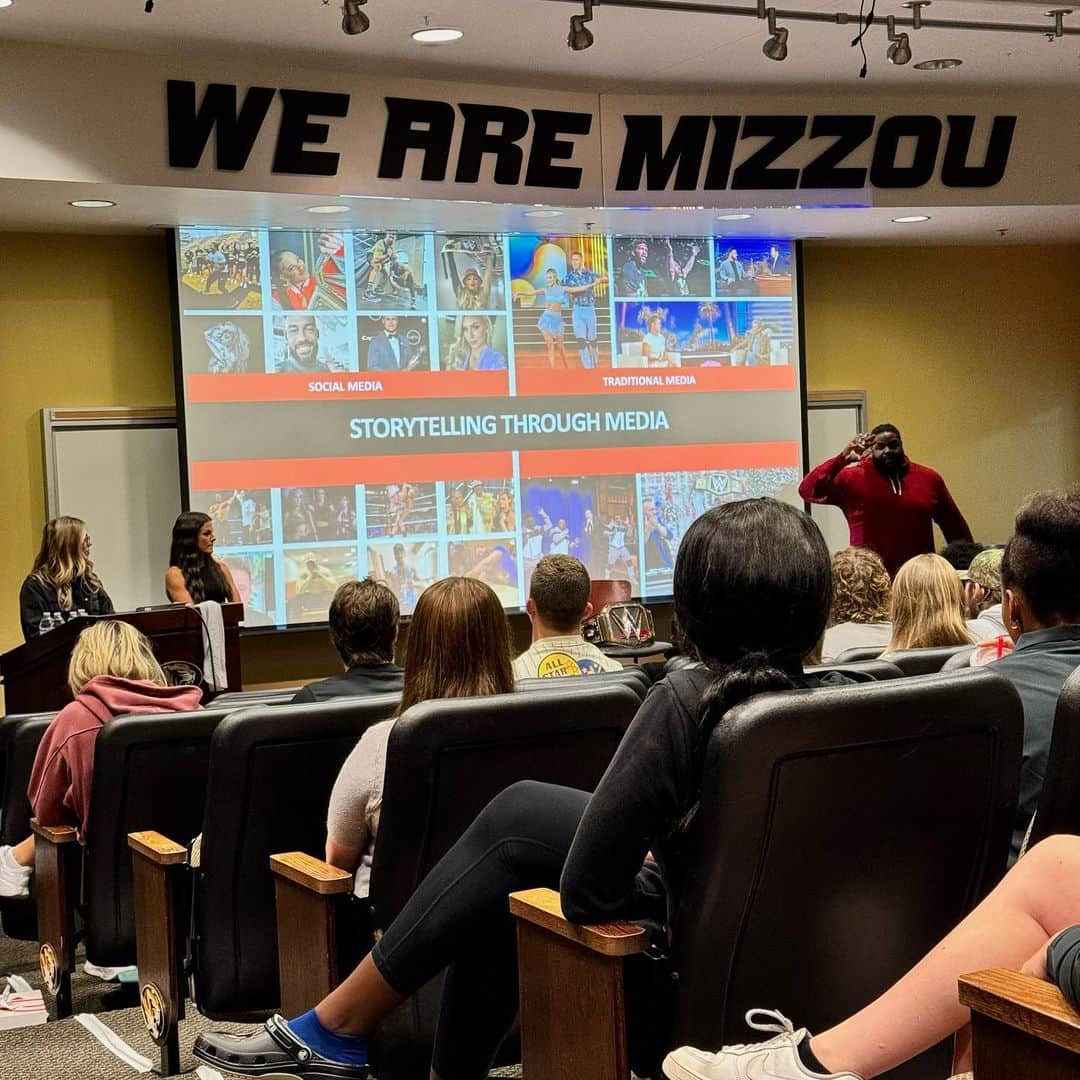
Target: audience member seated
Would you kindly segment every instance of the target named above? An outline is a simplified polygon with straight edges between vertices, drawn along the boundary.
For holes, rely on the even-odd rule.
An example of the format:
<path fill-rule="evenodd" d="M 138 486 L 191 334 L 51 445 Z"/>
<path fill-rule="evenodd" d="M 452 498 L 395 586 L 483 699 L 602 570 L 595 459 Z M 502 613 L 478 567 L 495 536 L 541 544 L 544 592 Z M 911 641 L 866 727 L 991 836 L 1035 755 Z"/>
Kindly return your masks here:
<path fill-rule="evenodd" d="M 590 578 L 583 563 L 571 555 L 548 555 L 539 560 L 532 575 L 526 609 L 532 628 L 532 645 L 513 662 L 514 679 L 586 675 L 622 669 L 619 661 L 608 657 L 581 636 L 581 623 L 593 614 L 590 597 Z"/>
<path fill-rule="evenodd" d="M 69 662 L 68 685 L 76 699 L 55 715 L 39 743 L 27 791 L 34 817 L 45 826 L 75 826 L 85 835 L 91 789 L 96 738 L 103 725 L 117 715 L 186 712 L 200 707 L 201 691 L 198 687 L 170 687 L 147 639 L 135 628 L 120 621 L 104 620 L 87 627 L 77 639 Z M 34 836 L 30 836 L 16 845 L 0 847 L 0 897 L 29 896 L 34 860 Z"/>
<path fill-rule="evenodd" d="M 41 544 L 30 574 L 25 579 L 20 590 L 20 618 L 24 639 L 28 641 L 39 635 L 44 615 L 83 613 L 91 615 L 113 614 L 113 604 L 96 573 L 90 557 L 91 541 L 83 520 L 73 517 L 61 516 L 46 523 L 43 529 Z"/>
<path fill-rule="evenodd" d="M 1012 650 L 1012 642 L 1002 618 L 1001 568 L 1004 548 L 989 548 L 980 553 L 972 560 L 963 586 L 968 629 L 977 644 L 977 648 L 971 659 L 971 666 L 980 666 Z"/>
<path fill-rule="evenodd" d="M 674 571 L 674 604 L 686 653 L 701 663 L 674 671 L 652 688 L 594 794 L 546 784 L 519 782 L 497 796 L 425 879 L 361 964 L 312 1011 L 288 1021 L 272 1018 L 261 1032 L 246 1038 L 214 1033 L 198 1037 L 195 1056 L 217 1067 L 250 1075 L 299 1070 L 344 1078 L 365 1076 L 369 1036 L 386 1014 L 448 966 L 432 1068 L 438 1077 L 484 1077 L 517 1011 L 516 942 L 506 894 L 529 887 L 559 887 L 565 914 L 579 924 L 637 917 L 656 928 L 666 923 L 687 872 L 685 834 L 696 818 L 705 750 L 713 727 L 731 707 L 757 693 L 819 684 L 803 673 L 801 660 L 823 633 L 832 596 L 829 552 L 815 522 L 801 511 L 772 499 L 750 499 L 710 508 L 689 527 L 679 548 Z"/>
<path fill-rule="evenodd" d="M 169 600 L 175 603 L 198 604 L 204 601 L 229 602 L 240 602 L 240 594 L 227 565 L 213 555 L 215 540 L 212 520 L 208 515 L 198 512 L 183 512 L 177 518 L 173 527 L 169 566 L 165 576 L 165 589 Z"/>
<path fill-rule="evenodd" d="M 398 717 L 414 704 L 431 699 L 479 696 L 512 692 L 513 686 L 509 629 L 504 610 L 495 592 L 488 585 L 473 578 L 449 577 L 433 584 L 421 594 L 413 614 L 406 643 L 404 685 Z M 371 864 L 380 817 L 387 746 L 394 719 L 370 726 L 346 760 L 332 790 L 328 812 L 326 861 L 355 874 L 354 892 L 363 898 L 368 895 Z"/>
<path fill-rule="evenodd" d="M 899 569 L 893 582 L 890 603 L 892 630 L 887 651 L 967 645 L 973 640 L 967 629 L 962 613 L 962 594 L 959 577 L 953 567 L 939 555 L 923 554 L 910 559 Z"/>
<path fill-rule="evenodd" d="M 957 1034 L 958 1070 L 971 1070 L 969 1012 L 958 1001 L 957 984 L 959 976 L 987 968 L 1013 968 L 1056 983 L 1073 1006 L 1080 1009 L 1080 925 L 1080 865 L 1080 837 L 1057 835 L 1036 846 L 1004 878 L 992 893 L 920 962 L 884 994 L 861 1011 L 820 1035 L 813 1036 L 778 1013 L 768 1013 L 775 1023 L 754 1023 L 756 1029 L 778 1033 L 761 1044 L 733 1046 L 712 1054 L 684 1046 L 670 1053 L 662 1069 L 669 1080 L 740 1080 L 766 1076 L 778 1080 L 869 1080 L 898 1066 L 949 1035 Z M 748 1021 L 766 1010 L 751 1010 Z"/>
<path fill-rule="evenodd" d="M 966 572 L 975 556 L 985 549 L 983 544 L 968 540 L 954 540 L 947 544 L 940 554 L 955 570 L 961 573 Z"/>
<path fill-rule="evenodd" d="M 826 629 L 822 651 L 822 662 L 829 662 L 849 648 L 879 646 L 884 650 L 889 641 L 893 630 L 889 621 L 890 579 L 884 564 L 877 554 L 867 549 L 849 547 L 835 553 L 832 558 L 833 596 L 829 627 Z"/>
<path fill-rule="evenodd" d="M 404 671 L 393 662 L 399 622 L 399 605 L 395 594 L 385 585 L 366 577 L 363 581 L 349 581 L 338 587 L 331 603 L 328 616 L 331 641 L 346 670 L 342 673 L 302 687 L 291 700 L 291 704 L 329 700 L 333 698 L 402 692 Z"/>

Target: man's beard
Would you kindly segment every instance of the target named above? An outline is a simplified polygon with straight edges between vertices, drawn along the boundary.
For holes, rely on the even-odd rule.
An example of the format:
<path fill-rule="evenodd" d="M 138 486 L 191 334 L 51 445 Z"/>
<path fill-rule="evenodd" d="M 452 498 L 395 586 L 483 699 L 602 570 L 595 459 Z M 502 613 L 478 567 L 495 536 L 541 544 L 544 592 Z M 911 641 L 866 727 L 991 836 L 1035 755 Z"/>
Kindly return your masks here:
<path fill-rule="evenodd" d="M 306 360 L 301 357 L 295 349 L 290 349 L 290 355 L 293 361 L 298 367 L 305 368 L 312 368 L 316 366 L 318 358 L 317 347 L 313 347 L 310 352 L 310 357 Z"/>
<path fill-rule="evenodd" d="M 908 462 L 906 455 L 902 455 L 891 462 L 877 458 L 873 458 L 874 463 L 879 472 L 886 476 L 901 476 L 907 470 Z"/>

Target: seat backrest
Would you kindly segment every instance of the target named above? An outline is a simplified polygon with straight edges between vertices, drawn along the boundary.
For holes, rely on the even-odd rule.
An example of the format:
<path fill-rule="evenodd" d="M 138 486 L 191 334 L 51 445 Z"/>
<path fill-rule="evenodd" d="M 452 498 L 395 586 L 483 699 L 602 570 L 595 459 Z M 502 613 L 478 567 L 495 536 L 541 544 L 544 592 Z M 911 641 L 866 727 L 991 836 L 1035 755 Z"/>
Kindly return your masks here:
<path fill-rule="evenodd" d="M 880 658 L 896 665 L 907 675 L 922 675 L 940 672 L 945 662 L 954 656 L 961 655 L 969 657 L 974 648 L 973 644 L 943 647 L 901 650 L 883 653 Z"/>
<path fill-rule="evenodd" d="M 216 731 L 211 745 L 200 866 L 194 877 L 193 940 L 191 944 L 196 999 L 201 1011 L 215 1020 L 264 1013 L 280 1004 L 273 877 L 269 869 L 269 855 L 294 849 L 321 855 L 325 846 L 328 799 L 342 764 L 368 726 L 390 717 L 399 704 L 399 694 L 388 694 L 297 705 L 254 707 L 232 715 Z"/>
<path fill-rule="evenodd" d="M 1040 840 L 1059 833 L 1080 834 L 1080 667 L 1066 681 L 1058 699 L 1047 763 L 1047 769 L 1029 840 L 1029 847 Z"/>
<path fill-rule="evenodd" d="M 876 659 L 880 657 L 884 650 L 882 646 L 857 646 L 841 651 L 834 659 L 834 663 L 845 664 L 852 662 Z"/>
<path fill-rule="evenodd" d="M 24 840 L 30 833 L 31 810 L 27 796 L 28 784 L 38 745 L 55 712 L 33 714 L 14 714 L 0 718 L 0 844 L 13 844 Z"/>
<path fill-rule="evenodd" d="M 594 675 L 578 686 L 523 690 L 508 695 L 423 702 L 409 709 L 394 726 L 388 745 L 382 812 L 372 867 L 370 901 L 375 927 L 386 928 L 426 874 L 494 796 L 518 780 L 535 780 L 593 791 L 641 702 L 629 686 L 604 682 Z"/>
<path fill-rule="evenodd" d="M 847 663 L 836 662 L 809 667 L 805 669 L 806 674 L 821 675 L 833 672 L 841 674 L 856 683 L 876 681 L 904 677 L 904 672 L 894 664 L 884 660 L 866 660 Z"/>
<path fill-rule="evenodd" d="M 198 833 L 206 787 L 211 735 L 229 711 L 210 709 L 190 712 L 116 717 L 104 725 L 97 737 L 84 859 L 83 899 L 86 909 L 88 959 L 102 966 L 121 966 L 136 963 L 132 862 L 127 840 L 129 832 L 153 829 L 185 845 Z"/>
<path fill-rule="evenodd" d="M 626 666 L 621 671 L 603 672 L 593 675 L 586 675 L 559 677 L 537 677 L 518 680 L 515 685 L 517 690 L 553 689 L 557 687 L 568 690 L 591 684 L 591 680 L 597 679 L 604 685 L 615 683 L 628 686 L 643 700 L 651 685 L 646 673 L 637 666 Z"/>
<path fill-rule="evenodd" d="M 294 687 L 228 692 L 216 696 L 213 700 L 213 707 L 217 709 L 228 708 L 233 710 L 254 705 L 277 705 L 289 703 L 300 687 Z"/>
<path fill-rule="evenodd" d="M 969 649 L 961 647 L 952 655 L 947 658 L 940 669 L 943 672 L 963 670 L 969 669 L 971 665 L 970 662 L 974 648 Z"/>
<path fill-rule="evenodd" d="M 424 702 L 408 710 L 395 725 L 388 744 L 383 802 L 372 867 L 369 903 L 372 927 L 383 929 L 390 923 L 434 864 L 455 843 L 491 799 L 518 780 L 535 780 L 591 791 L 596 787 L 641 701 L 636 691 L 627 685 L 591 676 L 572 686 L 578 679 L 550 679 L 554 686 L 489 697 Z M 441 975 L 386 1018 L 377 1032 L 372 1054 L 381 1080 L 404 1080 L 427 1075 L 439 1009 Z M 516 1062 L 512 1045 L 503 1047 Z"/>
<path fill-rule="evenodd" d="M 870 1002 L 922 956 L 984 896 L 1005 871 L 1017 801 L 1023 727 L 1022 705 L 1013 686 L 986 669 L 971 673 L 758 695 L 727 713 L 714 730 L 707 752 L 703 801 L 691 843 L 694 853 L 679 901 L 674 938 L 679 977 L 673 1042 L 710 1047 L 747 1039 L 743 1013 L 753 1006 L 778 1008 L 798 1025 L 820 1032 Z"/>

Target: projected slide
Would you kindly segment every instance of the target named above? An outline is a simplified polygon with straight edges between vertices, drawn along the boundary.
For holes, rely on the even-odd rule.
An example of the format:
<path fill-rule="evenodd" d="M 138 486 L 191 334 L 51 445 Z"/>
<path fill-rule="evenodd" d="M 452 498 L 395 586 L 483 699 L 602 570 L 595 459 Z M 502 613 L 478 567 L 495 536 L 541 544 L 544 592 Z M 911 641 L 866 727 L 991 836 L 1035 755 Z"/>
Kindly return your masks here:
<path fill-rule="evenodd" d="M 794 260 L 791 242 L 765 237 L 448 234 L 375 228 L 338 231 L 180 228 L 176 241 L 185 445 L 191 506 L 214 518 L 218 554 L 230 564 L 248 609 L 248 625 L 291 625 L 325 620 L 333 591 L 345 580 L 370 574 L 392 586 L 407 614 L 425 587 L 449 573 L 488 581 L 509 610 L 523 606 L 532 569 L 546 553 L 574 553 L 595 577 L 626 578 L 644 599 L 670 597 L 675 553 L 690 522 L 719 502 L 770 494 L 799 504 L 802 417 Z"/>

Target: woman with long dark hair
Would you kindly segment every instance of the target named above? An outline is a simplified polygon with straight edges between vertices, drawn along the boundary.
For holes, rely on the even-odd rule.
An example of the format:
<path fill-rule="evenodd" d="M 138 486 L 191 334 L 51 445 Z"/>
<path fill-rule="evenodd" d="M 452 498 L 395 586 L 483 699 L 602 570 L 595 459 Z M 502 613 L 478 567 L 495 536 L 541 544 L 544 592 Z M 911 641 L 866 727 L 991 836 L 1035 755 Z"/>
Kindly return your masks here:
<path fill-rule="evenodd" d="M 205 513 L 189 511 L 179 514 L 173 526 L 169 565 L 165 578 L 165 589 L 169 600 L 176 603 L 197 604 L 211 599 L 220 603 L 241 602 L 240 594 L 227 565 L 213 555 L 215 540 L 212 519 Z"/>
<path fill-rule="evenodd" d="M 413 705 L 426 700 L 482 696 L 512 692 L 513 686 L 509 629 L 503 607 L 494 591 L 486 583 L 466 577 L 449 577 L 432 584 L 419 597 L 410 623 L 406 645 L 404 687 L 395 719 Z M 372 857 L 379 824 L 387 746 L 394 720 L 387 720 L 369 727 L 344 763 L 331 793 L 328 815 L 326 856 L 329 863 L 356 874 L 353 891 L 359 896 L 367 896 Z"/>
<path fill-rule="evenodd" d="M 815 685 L 803 672 L 801 659 L 822 636 L 832 596 L 829 552 L 817 526 L 803 512 L 769 498 L 716 506 L 693 523 L 682 541 L 674 573 L 675 610 L 688 652 L 697 663 L 668 675 L 649 692 L 594 794 L 533 782 L 517 783 L 495 798 L 426 878 L 362 963 L 313 1010 L 292 1020 L 272 1019 L 262 1032 L 247 1038 L 213 1034 L 199 1037 L 194 1052 L 201 1059 L 251 1076 L 287 1070 L 302 1076 L 362 1077 L 367 1059 L 367 1038 L 384 1015 L 447 967 L 432 1072 L 443 1080 L 476 1080 L 487 1075 L 499 1045 L 511 1026 L 517 1010 L 515 934 L 506 899 L 510 891 L 543 886 L 560 888 L 563 912 L 577 924 L 634 918 L 663 923 L 674 908 L 687 871 L 684 835 L 697 813 L 706 745 L 713 727 L 729 708 L 759 692 Z"/>
<path fill-rule="evenodd" d="M 96 572 L 90 556 L 91 540 L 83 520 L 69 516 L 61 516 L 46 523 L 43 529 L 41 543 L 30 574 L 25 579 L 20 590 L 20 619 L 25 640 L 36 637 L 45 614 L 84 612 L 91 615 L 111 614 L 115 609 Z"/>

